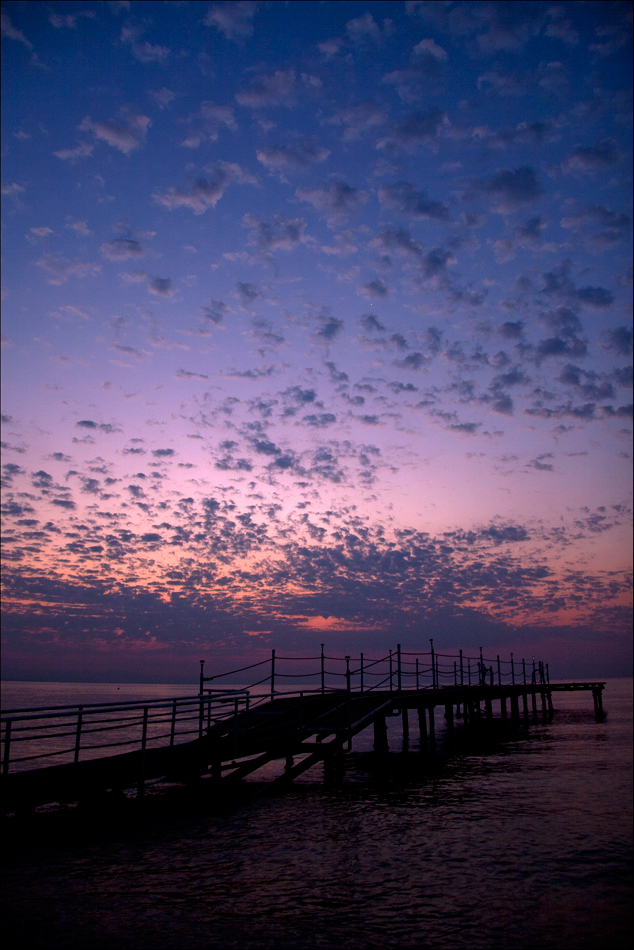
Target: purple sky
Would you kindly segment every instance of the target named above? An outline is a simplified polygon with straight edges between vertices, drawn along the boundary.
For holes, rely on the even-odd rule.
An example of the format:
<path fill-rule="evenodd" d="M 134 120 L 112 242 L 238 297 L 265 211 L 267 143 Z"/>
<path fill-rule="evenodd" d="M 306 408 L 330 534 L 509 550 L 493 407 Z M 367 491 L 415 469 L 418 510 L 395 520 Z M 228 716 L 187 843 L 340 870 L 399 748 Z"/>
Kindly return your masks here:
<path fill-rule="evenodd" d="M 627 3 L 315 2 L 235 3 L 4 3 L 3 234 L 4 675 L 16 678 L 194 679 L 199 656 L 217 668 L 276 649 L 312 653 L 320 642 L 339 652 L 379 652 L 388 646 L 489 648 L 545 657 L 559 676 L 627 673 L 631 608 L 631 5 Z"/>

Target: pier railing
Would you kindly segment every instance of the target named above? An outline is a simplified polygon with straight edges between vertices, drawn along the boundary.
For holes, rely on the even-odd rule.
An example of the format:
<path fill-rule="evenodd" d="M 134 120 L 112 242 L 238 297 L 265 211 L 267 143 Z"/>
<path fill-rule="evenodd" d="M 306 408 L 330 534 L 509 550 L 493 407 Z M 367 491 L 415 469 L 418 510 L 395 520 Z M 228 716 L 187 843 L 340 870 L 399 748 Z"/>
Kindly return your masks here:
<path fill-rule="evenodd" d="M 271 656 L 253 664 L 210 676 L 204 676 L 204 660 L 200 660 L 200 694 L 205 690 L 205 683 L 233 679 L 240 674 L 257 670 L 258 680 L 245 687 L 249 691 L 257 688 L 260 700 L 266 692 L 270 699 L 299 692 L 292 684 L 304 683 L 302 692 L 329 692 L 336 690 L 367 692 L 374 690 L 438 689 L 444 686 L 536 685 L 549 683 L 548 664 L 538 661 L 515 660 L 513 652 L 508 659 L 484 657 L 481 649 L 478 656 L 469 656 L 460 651 L 456 654 L 442 654 L 435 651 L 432 642 L 431 650 L 424 652 L 403 651 L 400 645 L 378 659 L 370 659 L 362 653 L 358 656 L 334 656 L 325 653 L 323 643 L 320 654 L 312 656 L 280 656 L 272 649 Z"/>
<path fill-rule="evenodd" d="M 233 718 L 249 708 L 249 693 L 245 690 L 228 688 L 223 690 L 207 690 L 204 696 L 191 696 L 133 702 L 120 702 L 13 709 L 2 712 L 2 774 L 59 764 L 77 762 L 125 752 L 178 744 L 200 737 L 214 724 Z"/>

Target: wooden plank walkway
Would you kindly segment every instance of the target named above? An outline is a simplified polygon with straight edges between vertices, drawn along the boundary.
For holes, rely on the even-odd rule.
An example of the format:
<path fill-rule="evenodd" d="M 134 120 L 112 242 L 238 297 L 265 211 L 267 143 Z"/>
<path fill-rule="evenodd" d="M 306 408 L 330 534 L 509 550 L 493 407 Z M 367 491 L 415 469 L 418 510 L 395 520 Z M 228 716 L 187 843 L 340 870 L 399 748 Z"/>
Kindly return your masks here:
<path fill-rule="evenodd" d="M 74 802 L 110 789 L 137 788 L 142 795 L 146 781 L 163 777 L 193 781 L 206 777 L 211 790 L 224 790 L 272 760 L 284 760 L 283 772 L 263 790 L 272 792 L 323 760 L 326 774 L 332 774 L 357 733 L 373 725 L 375 754 L 388 754 L 386 717 L 401 716 L 404 744 L 409 740 L 409 711 L 416 710 L 419 719 L 421 754 L 434 747 L 436 723 L 434 709 L 444 707 L 445 747 L 451 748 L 458 719 L 464 734 L 489 728 L 495 720 L 516 729 L 522 721 L 548 720 L 553 714 L 552 692 L 592 692 L 596 717 L 603 718 L 602 693 L 605 682 L 559 683 L 488 683 L 483 676 L 479 685 L 452 685 L 427 688 L 354 692 L 351 688 L 319 692 L 304 691 L 276 697 L 249 708 L 248 699 L 241 709 L 237 698 L 233 714 L 211 722 L 211 699 L 188 700 L 200 705 L 198 738 L 179 744 L 172 744 L 147 749 L 144 737 L 142 749 L 85 761 L 74 762 L 2 775 L 4 811 L 27 810 L 51 802 Z M 144 725 L 145 737 L 148 715 L 146 710 Z"/>

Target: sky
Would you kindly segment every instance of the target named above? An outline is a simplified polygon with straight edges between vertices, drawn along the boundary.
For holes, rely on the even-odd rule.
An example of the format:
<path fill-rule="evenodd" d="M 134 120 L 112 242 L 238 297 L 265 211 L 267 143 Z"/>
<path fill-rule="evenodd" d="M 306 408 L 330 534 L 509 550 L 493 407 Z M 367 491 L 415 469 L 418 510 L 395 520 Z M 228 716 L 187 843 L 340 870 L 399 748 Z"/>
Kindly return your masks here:
<path fill-rule="evenodd" d="M 559 676 L 629 675 L 631 604 L 631 4 L 618 2 L 90 2 L 8 2 L 3 5 L 3 604 L 5 678 L 195 681 L 200 657 L 210 672 L 278 653 L 381 652 L 388 647 L 486 650 L 544 658 Z"/>

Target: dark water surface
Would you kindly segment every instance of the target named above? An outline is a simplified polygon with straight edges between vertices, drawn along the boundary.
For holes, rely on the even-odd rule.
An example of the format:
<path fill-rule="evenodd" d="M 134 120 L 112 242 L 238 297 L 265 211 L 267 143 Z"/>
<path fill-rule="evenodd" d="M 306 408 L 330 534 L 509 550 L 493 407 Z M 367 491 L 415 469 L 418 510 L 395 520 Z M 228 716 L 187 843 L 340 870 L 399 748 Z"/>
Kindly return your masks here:
<path fill-rule="evenodd" d="M 399 754 L 398 721 L 391 720 L 391 762 L 377 769 L 367 734 L 360 736 L 347 760 L 344 782 L 336 787 L 323 786 L 320 767 L 307 772 L 286 795 L 262 797 L 216 813 L 197 810 L 139 827 L 49 844 L 29 842 L 8 855 L 4 889 L 4 932 L 10 947 L 82 948 L 376 948 L 388 947 L 457 948 L 622 948 L 631 942 L 631 836 L 632 680 L 612 679 L 604 694 L 606 722 L 594 721 L 591 694 L 554 694 L 556 713 L 552 723 L 535 725 L 515 739 L 446 756 L 442 752 L 442 719 L 438 720 L 439 755 L 420 757 L 416 732 L 411 735 L 410 755 Z"/>

